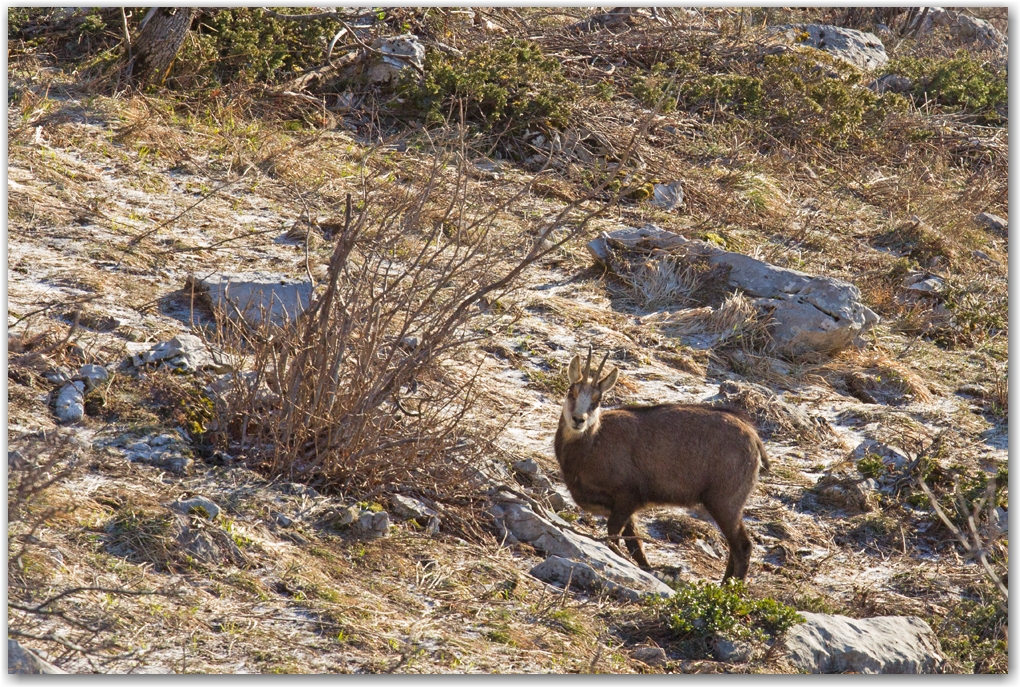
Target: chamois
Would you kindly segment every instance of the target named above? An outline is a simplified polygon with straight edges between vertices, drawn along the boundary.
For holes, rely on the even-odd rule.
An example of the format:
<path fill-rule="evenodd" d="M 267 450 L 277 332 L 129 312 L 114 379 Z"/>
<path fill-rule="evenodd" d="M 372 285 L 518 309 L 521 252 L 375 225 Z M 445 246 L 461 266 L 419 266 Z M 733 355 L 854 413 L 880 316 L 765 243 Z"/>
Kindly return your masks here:
<path fill-rule="evenodd" d="M 582 375 L 580 355 L 575 355 L 568 367 L 569 386 L 555 438 L 555 452 L 565 482 L 575 502 L 584 510 L 608 517 L 608 543 L 616 551 L 621 530 L 632 558 L 644 569 L 651 569 L 635 529 L 634 514 L 649 505 L 695 506 L 702 503 L 725 536 L 729 546 L 729 556 L 724 578 L 746 578 L 752 546 L 741 519 L 744 505 L 757 480 L 759 469 L 770 469 L 765 449 L 750 419 L 740 410 L 697 404 L 666 404 L 601 410 L 601 398 L 618 382 L 618 367 L 600 379 L 609 352 L 591 377 L 591 346 Z"/>

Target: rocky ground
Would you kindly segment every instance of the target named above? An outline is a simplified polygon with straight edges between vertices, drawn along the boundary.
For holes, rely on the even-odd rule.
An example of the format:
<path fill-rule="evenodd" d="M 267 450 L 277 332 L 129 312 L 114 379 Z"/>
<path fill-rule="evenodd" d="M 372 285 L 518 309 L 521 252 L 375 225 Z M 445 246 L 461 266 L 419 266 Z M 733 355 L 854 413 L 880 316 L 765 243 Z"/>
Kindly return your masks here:
<path fill-rule="evenodd" d="M 744 518 L 755 545 L 746 594 L 789 604 L 819 624 L 826 618 L 920 617 L 918 667 L 951 671 L 1005 668 L 1005 620 L 993 621 L 996 597 L 986 572 L 933 511 L 917 480 L 924 477 L 949 509 L 955 481 L 972 490 L 994 477 L 1004 482 L 1008 460 L 1005 328 L 951 346 L 901 324 L 941 303 L 929 293 L 977 272 L 995 289 L 1005 289 L 1008 242 L 973 219 L 985 209 L 1006 215 L 1005 202 L 960 196 L 952 266 L 897 274 L 879 289 L 867 281 L 908 250 L 880 237 L 940 230 L 942 215 L 914 219 L 889 209 L 889 184 L 907 183 L 913 167 L 847 187 L 792 161 L 737 148 L 697 166 L 684 180 L 688 205 L 667 211 L 646 200 L 626 200 L 527 271 L 500 303 L 515 316 L 512 326 L 489 332 L 449 362 L 457 370 L 478 369 L 481 381 L 470 420 L 496 437 L 480 469 L 471 507 L 386 492 L 354 493 L 261 470 L 256 462 L 200 439 L 219 416 L 215 389 L 233 373 L 209 327 L 215 314 L 190 285 L 226 273 L 300 284 L 323 279 L 333 245 L 339 197 L 359 189 L 364 173 L 414 186 L 402 173 L 429 165 L 428 153 L 402 144 L 373 151 L 352 114 L 318 131 L 293 131 L 224 109 L 186 118 L 158 96 L 89 96 L 62 70 L 37 69 L 11 78 L 21 97 L 8 113 L 8 433 L 10 474 L 25 475 L 9 486 L 9 609 L 11 636 L 67 672 L 786 672 L 812 669 L 794 642 L 760 641 L 692 654 L 653 606 L 622 590 L 723 577 L 726 544 L 705 513 L 657 507 L 639 516 L 655 577 L 634 582 L 603 545 L 604 519 L 578 511 L 561 482 L 552 446 L 571 356 L 591 345 L 622 371 L 609 403 L 727 402 L 745 407 L 758 424 L 773 466 L 750 497 Z M 883 315 L 853 347 L 792 360 L 754 337 L 783 337 L 749 314 L 727 329 L 708 326 L 734 289 L 704 298 L 677 257 L 620 250 L 613 265 L 596 259 L 586 245 L 600 235 L 647 223 L 776 265 L 861 285 L 861 301 Z M 582 538 L 595 582 L 563 590 L 563 580 L 530 572 L 556 551 L 501 518 L 511 506 L 545 517 L 528 521 Z M 570 202 L 556 173 L 497 218 L 498 231 L 525 233 Z M 534 179 L 534 170 L 470 155 L 470 197 L 497 203 Z M 655 118 L 650 132 L 660 150 L 683 150 L 691 119 L 676 113 Z M 1004 570 L 1007 502 L 1004 494 L 981 531 L 994 565 Z M 955 186 L 965 174 L 944 169 L 932 187 Z M 908 306 L 891 317 L 881 289 Z M 748 200 L 748 191 L 765 188 L 765 206 Z M 70 588 L 75 591 L 41 610 L 37 604 Z M 895 624 L 882 630 L 903 636 L 913 630 Z M 836 662 L 827 671 L 866 670 Z M 1003 139 L 986 136 L 981 145 L 1005 146 Z M 703 210 L 726 202 L 742 210 Z"/>

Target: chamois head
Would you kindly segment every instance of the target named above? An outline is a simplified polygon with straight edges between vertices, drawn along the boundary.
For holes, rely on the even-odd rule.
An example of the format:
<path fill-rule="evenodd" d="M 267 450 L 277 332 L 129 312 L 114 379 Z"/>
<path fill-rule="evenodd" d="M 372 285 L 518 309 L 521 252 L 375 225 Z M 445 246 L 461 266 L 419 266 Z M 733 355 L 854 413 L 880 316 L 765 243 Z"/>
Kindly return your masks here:
<path fill-rule="evenodd" d="M 575 355 L 568 366 L 568 379 L 570 386 L 563 407 L 563 416 L 568 436 L 574 436 L 598 429 L 601 397 L 616 384 L 619 370 L 615 368 L 605 377 L 600 379 L 601 372 L 609 355 L 608 351 L 594 375 L 590 375 L 592 351 L 589 345 L 588 357 L 582 372 L 581 355 Z"/>

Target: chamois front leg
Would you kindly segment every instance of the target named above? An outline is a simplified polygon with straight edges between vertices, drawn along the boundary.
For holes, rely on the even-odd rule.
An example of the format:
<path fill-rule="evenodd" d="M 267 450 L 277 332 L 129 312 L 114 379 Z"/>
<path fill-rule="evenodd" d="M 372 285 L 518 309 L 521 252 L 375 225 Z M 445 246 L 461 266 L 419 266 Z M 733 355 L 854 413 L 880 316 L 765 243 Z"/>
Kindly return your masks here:
<path fill-rule="evenodd" d="M 627 536 L 633 536 L 634 530 L 632 519 L 634 509 L 630 507 L 624 508 L 617 507 L 612 510 L 607 525 L 607 545 L 622 558 L 626 558 L 619 546 L 619 536 L 623 533 Z M 638 543 L 633 539 L 626 540 L 628 549 L 633 553 L 632 542 Z M 640 566 L 644 557 L 642 550 L 640 560 L 634 555 Z M 647 566 L 647 559 L 642 565 Z"/>

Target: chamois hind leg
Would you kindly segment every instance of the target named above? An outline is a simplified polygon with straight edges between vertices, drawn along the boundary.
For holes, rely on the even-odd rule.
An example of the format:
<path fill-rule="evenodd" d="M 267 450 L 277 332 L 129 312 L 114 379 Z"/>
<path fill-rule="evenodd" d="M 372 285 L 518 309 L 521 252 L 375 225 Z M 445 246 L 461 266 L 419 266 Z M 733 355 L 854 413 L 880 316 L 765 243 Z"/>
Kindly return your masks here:
<path fill-rule="evenodd" d="M 651 570 L 651 567 L 644 553 L 642 543 L 638 536 L 633 515 L 628 520 L 623 530 L 623 534 L 628 549 L 632 557 L 642 569 Z"/>
<path fill-rule="evenodd" d="M 723 578 L 724 582 L 731 577 L 743 580 L 747 575 L 751 553 L 753 546 L 742 521 L 742 508 L 737 510 L 735 514 L 729 515 L 728 509 L 716 507 L 705 503 L 706 508 L 716 522 L 728 542 L 729 552 L 727 567 Z"/>

